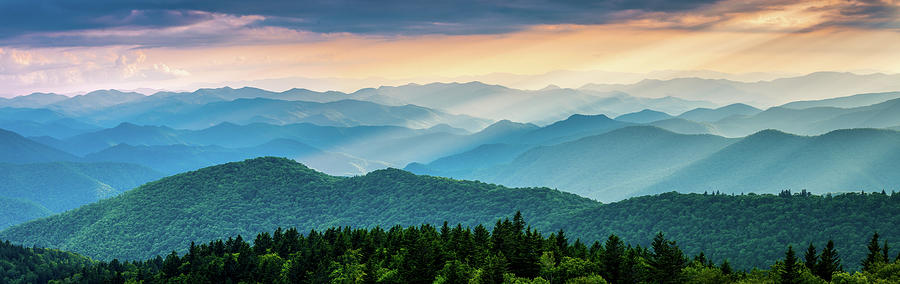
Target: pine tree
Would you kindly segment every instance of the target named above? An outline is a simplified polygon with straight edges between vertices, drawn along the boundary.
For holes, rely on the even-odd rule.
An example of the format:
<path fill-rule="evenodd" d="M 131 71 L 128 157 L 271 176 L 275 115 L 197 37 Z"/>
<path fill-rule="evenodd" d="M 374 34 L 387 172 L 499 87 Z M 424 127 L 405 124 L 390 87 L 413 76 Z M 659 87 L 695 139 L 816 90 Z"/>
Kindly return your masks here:
<path fill-rule="evenodd" d="M 831 281 L 833 273 L 837 272 L 842 270 L 841 261 L 839 256 L 837 252 L 834 247 L 834 242 L 831 240 L 829 240 L 826 246 L 822 251 L 820 256 L 820 260 L 816 270 L 814 270 L 815 274 L 821 278 L 827 281 Z"/>
<path fill-rule="evenodd" d="M 818 262 L 817 250 L 816 249 L 812 243 L 810 243 L 808 248 L 804 257 L 804 263 L 807 268 L 811 271 L 816 271 Z"/>
<path fill-rule="evenodd" d="M 686 261 L 683 252 L 677 246 L 674 241 L 667 241 L 661 231 L 654 238 L 652 245 L 653 252 L 648 261 L 651 271 L 652 281 L 660 283 L 681 283 L 681 270 L 686 266 Z"/>
<path fill-rule="evenodd" d="M 733 270 L 728 260 L 724 260 L 720 267 L 722 273 L 727 276 L 732 275 L 730 274 L 734 271 Z"/>
<path fill-rule="evenodd" d="M 162 271 L 166 277 L 173 277 L 179 275 L 179 268 L 181 264 L 181 261 L 177 252 L 173 250 L 165 259 L 163 263 L 163 269 Z"/>
<path fill-rule="evenodd" d="M 885 240 L 883 241 L 882 252 L 882 260 L 885 262 L 889 262 L 890 259 L 889 254 L 889 246 L 887 240 Z"/>
<path fill-rule="evenodd" d="M 617 283 L 621 282 L 623 273 L 623 265 L 625 254 L 625 244 L 617 235 L 611 234 L 605 243 L 603 253 L 600 258 L 601 276 L 612 283 Z"/>
<path fill-rule="evenodd" d="M 800 278 L 799 271 L 797 264 L 797 260 L 794 251 L 790 245 L 785 255 L 785 259 L 783 265 L 780 277 L 782 278 L 780 283 L 787 284 L 792 284 L 799 283 Z"/>
<path fill-rule="evenodd" d="M 861 263 L 864 271 L 871 271 L 878 262 L 883 262 L 881 249 L 879 245 L 879 236 L 877 232 L 875 232 L 872 237 L 867 247 L 869 252 L 865 260 Z"/>

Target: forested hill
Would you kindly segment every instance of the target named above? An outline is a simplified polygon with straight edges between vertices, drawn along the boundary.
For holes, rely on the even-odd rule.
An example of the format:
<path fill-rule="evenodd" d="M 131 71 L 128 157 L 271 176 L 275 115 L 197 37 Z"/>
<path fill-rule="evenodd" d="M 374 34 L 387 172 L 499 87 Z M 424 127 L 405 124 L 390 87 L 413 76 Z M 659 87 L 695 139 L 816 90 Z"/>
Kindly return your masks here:
<path fill-rule="evenodd" d="M 428 224 L 418 226 L 362 229 L 347 227 L 334 227 L 321 231 L 298 232 L 294 227 L 245 237 L 240 236 L 197 244 L 191 242 L 184 254 L 175 252 L 141 261 L 94 262 L 76 254 L 0 242 L 0 272 L 0 282 L 7 283 L 277 283 L 513 283 L 527 284 L 564 283 L 570 284 L 645 283 L 899 283 L 900 260 L 885 256 L 890 248 L 879 244 L 879 234 L 873 234 L 866 249 L 866 259 L 861 270 L 844 270 L 842 254 L 831 241 L 818 248 L 810 244 L 800 258 L 799 249 L 788 246 L 783 257 L 767 268 L 749 271 L 735 270 L 728 260 L 715 263 L 703 254 L 685 255 L 676 241 L 670 240 L 662 233 L 657 233 L 648 247 L 634 246 L 614 234 L 603 240 L 586 241 L 572 240 L 564 230 L 548 233 L 533 229 L 518 212 L 512 219 L 498 220 L 491 230 L 481 224 L 473 228 L 445 223 L 439 227 Z M 782 245 L 768 249 L 780 250 Z"/>
<path fill-rule="evenodd" d="M 250 235 L 280 227 L 296 227 L 301 230 L 322 229 L 334 226 L 384 226 L 438 223 L 448 220 L 468 225 L 486 224 L 520 210 L 541 226 L 550 227 L 569 214 L 595 206 L 596 202 L 571 194 L 545 188 L 513 189 L 484 183 L 415 175 L 396 169 L 378 170 L 363 176 L 348 178 L 330 176 L 317 172 L 289 159 L 275 158 L 259 158 L 219 165 L 158 180 L 111 198 L 57 215 L 12 227 L 0 233 L 0 238 L 15 242 L 74 251 L 99 259 L 144 259 L 184 247 L 192 241 L 204 242 L 225 236 Z"/>
<path fill-rule="evenodd" d="M 804 247 L 810 243 L 822 244 L 832 238 L 843 255 L 846 267 L 851 269 L 860 263 L 865 247 L 864 240 L 876 231 L 882 234 L 891 247 L 900 247 L 900 194 L 844 194 L 831 197 L 805 194 L 759 195 L 686 194 L 671 193 L 635 198 L 605 205 L 579 196 L 545 188 L 514 189 L 485 183 L 415 175 L 396 169 L 379 170 L 364 176 L 347 178 L 325 175 L 288 159 L 258 158 L 241 162 L 219 165 L 162 179 L 109 199 L 61 214 L 12 227 L 0 233 L 0 238 L 18 243 L 69 250 L 100 259 L 144 259 L 186 248 L 190 242 L 206 242 L 219 238 L 239 235 L 250 236 L 279 227 L 295 227 L 302 231 L 339 226 L 361 227 L 452 223 L 466 226 L 491 225 L 497 218 L 521 211 L 535 228 L 546 233 L 564 229 L 574 238 L 597 240 L 615 234 L 645 247 L 659 231 L 677 240 L 686 253 L 693 255 L 702 251 L 717 263 L 727 258 L 736 268 L 766 267 L 783 256 L 782 246 Z"/>
<path fill-rule="evenodd" d="M 836 195 L 816 196 L 804 192 L 792 194 L 786 191 L 778 195 L 679 194 L 674 192 L 651 196 L 638 197 L 577 212 L 560 223 L 560 227 L 574 235 L 590 239 L 600 239 L 614 233 L 637 244 L 648 245 L 654 233 L 664 232 L 672 239 L 678 240 L 680 246 L 689 254 L 703 253 L 719 261 L 726 257 L 735 267 L 746 268 L 754 267 L 763 268 L 784 256 L 782 251 L 772 250 L 773 247 L 792 245 L 796 248 L 806 248 L 810 242 L 820 245 L 830 240 L 834 240 L 842 254 L 846 269 L 856 269 L 865 256 L 866 248 L 864 241 L 876 231 L 885 237 L 891 247 L 900 248 L 900 209 L 900 193 L 851 193 Z M 891 252 L 894 257 L 898 252 Z"/>

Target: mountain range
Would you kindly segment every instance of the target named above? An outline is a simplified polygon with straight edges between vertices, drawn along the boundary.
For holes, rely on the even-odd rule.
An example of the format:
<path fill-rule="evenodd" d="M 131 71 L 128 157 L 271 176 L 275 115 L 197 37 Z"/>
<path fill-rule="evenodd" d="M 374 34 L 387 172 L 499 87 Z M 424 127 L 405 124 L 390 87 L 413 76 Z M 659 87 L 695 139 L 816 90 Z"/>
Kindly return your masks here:
<path fill-rule="evenodd" d="M 702 100 L 722 105 L 741 102 L 753 105 L 773 106 L 788 103 L 792 100 L 820 100 L 824 98 L 842 97 L 857 94 L 895 91 L 900 90 L 900 74 L 859 74 L 835 72 L 817 72 L 806 75 L 753 82 L 743 82 L 720 79 L 688 78 L 677 78 L 666 80 L 648 79 L 632 84 L 588 84 L 578 89 L 601 92 L 620 91 L 639 97 L 658 98 L 672 96 L 690 100 Z"/>
<path fill-rule="evenodd" d="M 672 115 L 658 110 L 644 109 L 612 119 L 604 115 L 573 114 L 564 119 L 543 125 L 502 120 L 488 125 L 489 120 L 469 117 L 411 105 L 391 106 L 369 102 L 364 99 L 394 102 L 414 101 L 431 104 L 449 103 L 457 100 L 441 99 L 441 94 L 467 94 L 484 92 L 521 95 L 514 89 L 477 83 L 415 85 L 362 90 L 352 94 L 334 92 L 320 93 L 299 89 L 279 93 L 251 88 L 203 89 L 188 93 L 160 92 L 150 96 L 112 90 L 100 91 L 69 99 L 39 94 L 7 100 L 7 104 L 40 108 L 0 108 L 0 119 L 23 129 L 28 128 L 26 121 L 46 126 L 30 133 L 39 134 L 52 131 L 48 124 L 66 128 L 57 134 L 26 137 L 5 130 L 3 136 L 8 153 L 1 162 L 16 163 L 68 161 L 133 163 L 169 175 L 213 165 L 266 155 L 289 157 L 330 174 L 350 176 L 388 167 L 403 167 L 417 173 L 488 181 L 517 186 L 550 186 L 606 201 L 618 200 L 635 194 L 660 192 L 680 183 L 655 184 L 682 168 L 721 149 L 699 145 L 678 145 L 704 151 L 680 160 L 655 162 L 654 158 L 647 158 L 643 167 L 636 167 L 655 148 L 641 143 L 662 137 L 705 134 L 738 139 L 768 129 L 803 135 L 822 135 L 839 129 L 856 128 L 887 128 L 900 126 L 897 108 L 900 103 L 896 93 L 873 93 L 840 98 L 802 102 L 761 110 L 745 104 L 733 104 L 716 108 L 700 107 Z M 624 145 L 573 143 L 581 139 L 604 134 L 633 126 L 651 126 L 669 131 L 647 134 L 648 139 Z M 574 160 L 592 155 L 597 162 L 583 162 L 555 180 L 542 173 L 561 166 L 536 154 L 548 151 L 546 157 L 569 157 L 553 150 L 568 148 Z M 765 193 L 781 188 L 807 187 L 794 181 L 763 185 Z M 859 187 L 891 187 L 892 178 L 880 178 Z M 631 141 L 627 130 L 604 136 L 610 141 Z M 110 129 L 99 126 L 123 119 L 134 119 L 139 122 L 120 122 Z M 629 169 L 616 169 L 607 165 L 638 163 Z M 311 111 L 318 111 L 330 119 L 317 121 Z M 594 171 L 601 173 L 591 178 L 571 179 Z M 570 92 L 555 87 L 535 92 Z M 98 108 L 85 108 L 81 102 L 96 102 Z M 709 184 L 719 184 L 711 179 L 698 179 Z M 633 157 L 615 155 L 631 151 Z M 838 190 L 809 188 L 815 192 Z"/>
<path fill-rule="evenodd" d="M 784 189 L 805 190 L 818 193 L 890 189 L 900 184 L 900 176 L 891 169 L 900 166 L 900 132 L 892 130 L 861 129 L 839 130 L 818 136 L 798 136 L 774 130 L 765 130 L 744 138 L 727 138 L 706 134 L 700 135 L 680 134 L 650 126 L 634 126 L 555 145 L 533 147 L 511 144 L 487 145 L 468 152 L 439 159 L 429 164 L 410 164 L 406 169 L 416 173 L 479 180 L 513 186 L 545 186 L 560 189 L 603 201 L 614 201 L 629 197 L 675 190 L 682 192 L 717 191 L 731 193 L 751 192 L 762 193 L 774 193 Z"/>

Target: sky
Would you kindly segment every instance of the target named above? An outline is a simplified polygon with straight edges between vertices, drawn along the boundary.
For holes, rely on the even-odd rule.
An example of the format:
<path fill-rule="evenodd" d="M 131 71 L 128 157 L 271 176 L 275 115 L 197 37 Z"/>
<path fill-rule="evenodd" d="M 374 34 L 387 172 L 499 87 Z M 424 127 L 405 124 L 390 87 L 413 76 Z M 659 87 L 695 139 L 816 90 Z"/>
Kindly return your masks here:
<path fill-rule="evenodd" d="M 0 97 L 40 92 L 76 93 L 99 89 L 141 89 L 189 90 L 204 87 L 256 85 L 273 89 L 295 87 L 323 90 L 351 91 L 364 87 L 438 81 L 498 80 L 513 87 L 536 88 L 550 83 L 572 88 L 587 83 L 629 83 L 646 77 L 703 74 L 739 80 L 760 80 L 823 71 L 900 73 L 900 1 L 829 1 L 639 0 L 559 1 L 525 0 L 400 1 L 314 0 L 307 1 L 165 0 L 150 1 L 84 0 L 0 0 Z"/>

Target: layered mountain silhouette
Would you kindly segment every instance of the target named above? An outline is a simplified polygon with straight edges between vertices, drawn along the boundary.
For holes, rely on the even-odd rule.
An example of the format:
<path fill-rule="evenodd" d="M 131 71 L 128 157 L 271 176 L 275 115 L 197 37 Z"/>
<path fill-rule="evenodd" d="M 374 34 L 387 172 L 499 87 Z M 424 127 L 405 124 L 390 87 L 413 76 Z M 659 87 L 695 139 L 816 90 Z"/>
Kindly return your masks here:
<path fill-rule="evenodd" d="M 0 129 L 0 157 L 0 163 L 29 163 L 55 161 L 72 161 L 77 160 L 77 157 L 65 152 L 37 142 L 22 136 L 17 133 Z"/>
<path fill-rule="evenodd" d="M 762 131 L 745 138 L 733 139 L 710 135 L 687 135 L 647 126 L 621 128 L 607 133 L 555 145 L 535 147 L 505 144 L 488 145 L 469 152 L 439 159 L 429 164 L 411 164 L 406 169 L 418 173 L 479 180 L 513 186 L 544 186 L 556 188 L 604 201 L 614 201 L 633 196 L 670 191 L 689 192 L 717 191 L 730 193 L 753 192 L 774 193 L 784 189 L 805 190 L 820 193 L 893 188 L 900 183 L 900 176 L 892 171 L 900 156 L 900 132 L 889 130 L 861 129 L 840 130 L 813 137 L 793 135 L 773 130 Z"/>
<path fill-rule="evenodd" d="M 657 121 L 664 120 L 672 118 L 672 116 L 666 113 L 649 109 L 645 109 L 638 112 L 635 112 L 622 115 L 616 117 L 615 120 L 626 122 L 637 123 L 649 123 Z"/>

